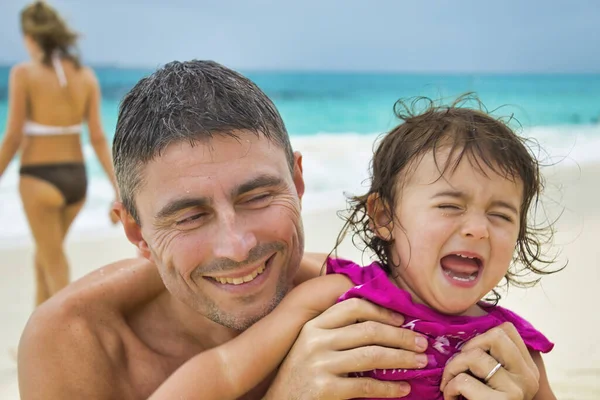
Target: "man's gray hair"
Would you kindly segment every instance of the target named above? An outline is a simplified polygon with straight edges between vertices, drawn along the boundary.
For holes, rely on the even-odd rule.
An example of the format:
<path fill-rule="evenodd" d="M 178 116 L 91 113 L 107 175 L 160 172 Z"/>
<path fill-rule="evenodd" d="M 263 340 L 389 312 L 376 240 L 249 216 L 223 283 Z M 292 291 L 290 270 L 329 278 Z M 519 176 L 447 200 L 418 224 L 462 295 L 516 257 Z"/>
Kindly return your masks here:
<path fill-rule="evenodd" d="M 192 145 L 210 140 L 215 135 L 236 137 L 236 131 L 251 131 L 272 141 L 284 150 L 292 171 L 294 161 L 293 154 L 288 134 L 282 119 L 274 104 L 258 86 L 242 75 L 213 61 L 192 60 L 187 62 L 171 62 L 137 83 L 125 96 L 121 104 L 112 148 L 115 171 L 121 198 L 125 208 L 136 221 L 140 223 L 134 198 L 143 183 L 143 167 L 160 154 L 170 144 L 186 141 Z"/>

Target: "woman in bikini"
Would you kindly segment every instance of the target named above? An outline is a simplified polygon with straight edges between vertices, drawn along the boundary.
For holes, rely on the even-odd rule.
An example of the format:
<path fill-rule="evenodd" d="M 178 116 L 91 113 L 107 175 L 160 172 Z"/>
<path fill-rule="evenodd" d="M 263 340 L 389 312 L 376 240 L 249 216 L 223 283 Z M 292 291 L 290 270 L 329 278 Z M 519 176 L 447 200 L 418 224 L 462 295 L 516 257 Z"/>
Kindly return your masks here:
<path fill-rule="evenodd" d="M 86 197 L 87 181 L 81 142 L 83 123 L 87 122 L 91 143 L 96 154 L 117 193 L 109 148 L 101 125 L 100 110 L 101 96 L 98 82 L 92 69 L 81 65 L 73 50 L 77 37 L 53 8 L 45 2 L 38 1 L 25 7 L 21 13 L 21 25 L 25 46 L 31 58 L 30 62 L 18 64 L 11 69 L 9 81 L 9 109 L 6 130 L 0 148 L 0 178 L 20 147 L 20 178 L 19 189 L 23 205 L 35 243 L 36 306 L 40 304 L 69 283 L 69 268 L 63 246 L 69 228 L 83 206 Z M 112 223 L 117 222 L 111 214 Z"/>

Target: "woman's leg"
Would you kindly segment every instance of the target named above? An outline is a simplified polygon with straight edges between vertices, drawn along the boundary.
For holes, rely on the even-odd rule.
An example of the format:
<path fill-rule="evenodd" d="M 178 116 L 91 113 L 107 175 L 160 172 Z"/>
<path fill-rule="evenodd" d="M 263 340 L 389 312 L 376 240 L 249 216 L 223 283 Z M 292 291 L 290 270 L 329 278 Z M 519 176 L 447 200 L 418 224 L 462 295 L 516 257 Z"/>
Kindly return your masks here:
<path fill-rule="evenodd" d="M 46 277 L 42 265 L 40 261 L 36 250 L 34 257 L 35 279 L 36 290 L 35 295 L 35 302 L 36 306 L 41 304 L 50 297 L 47 286 L 46 281 Z"/>
<path fill-rule="evenodd" d="M 62 213 L 62 233 L 63 235 L 62 237 L 63 245 L 70 228 L 75 219 L 81 210 L 85 202 L 85 198 L 76 203 L 65 206 Z"/>
<path fill-rule="evenodd" d="M 61 192 L 52 184 L 44 180 L 25 175 L 20 178 L 20 193 L 25 211 L 35 243 L 35 253 L 37 286 L 36 293 L 36 305 L 40 304 L 57 292 L 69 283 L 69 268 L 63 247 L 63 243 L 65 234 L 64 223 L 65 200 Z"/>

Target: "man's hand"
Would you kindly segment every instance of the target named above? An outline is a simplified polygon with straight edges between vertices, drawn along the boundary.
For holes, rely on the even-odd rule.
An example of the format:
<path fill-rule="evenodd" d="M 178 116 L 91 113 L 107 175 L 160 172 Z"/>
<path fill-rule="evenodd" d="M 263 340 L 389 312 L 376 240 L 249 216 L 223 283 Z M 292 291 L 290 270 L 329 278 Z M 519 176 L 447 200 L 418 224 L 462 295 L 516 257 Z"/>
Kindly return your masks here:
<path fill-rule="evenodd" d="M 470 340 L 461 350 L 445 367 L 441 387 L 445 399 L 458 399 L 460 395 L 470 399 L 509 399 L 530 400 L 534 398 L 539 388 L 540 372 L 518 332 L 511 323 L 505 323 Z M 545 398 L 556 398 L 552 395 Z"/>
<path fill-rule="evenodd" d="M 404 321 L 403 316 L 361 299 L 350 299 L 335 305 L 317 317 L 305 324 L 296 342 L 281 366 L 266 398 L 270 400 L 297 399 L 307 400 L 311 399 L 330 400 L 361 398 L 396 398 L 406 396 L 411 389 L 406 382 L 389 382 L 361 377 L 348 377 L 349 373 L 380 369 L 417 369 L 427 366 L 427 356 L 421 353 L 427 348 L 427 340 L 412 330 L 400 328 Z"/>

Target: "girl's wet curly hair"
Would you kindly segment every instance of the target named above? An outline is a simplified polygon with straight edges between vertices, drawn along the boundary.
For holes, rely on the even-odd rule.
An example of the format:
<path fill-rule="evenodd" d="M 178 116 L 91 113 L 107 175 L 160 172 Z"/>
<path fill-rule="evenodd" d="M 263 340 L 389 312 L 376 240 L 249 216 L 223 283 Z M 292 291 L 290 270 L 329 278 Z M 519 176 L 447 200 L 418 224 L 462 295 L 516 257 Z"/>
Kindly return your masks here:
<path fill-rule="evenodd" d="M 532 140 L 519 137 L 508 125 L 513 119 L 504 120 L 495 118 L 490 115 L 476 96 L 468 93 L 460 97 L 449 106 L 437 105 L 431 100 L 421 97 L 408 101 L 399 100 L 394 107 L 395 115 L 403 122 L 384 136 L 377 146 L 371 164 L 371 183 L 369 191 L 363 195 L 349 197 L 348 213 L 343 216 L 345 223 L 336 243 L 335 251 L 347 234 L 351 234 L 354 245 L 372 251 L 387 273 L 393 273 L 388 250 L 393 241 L 380 238 L 374 231 L 367 207 L 369 196 L 376 195 L 381 199 L 391 217 L 397 201 L 396 194 L 397 186 L 406 180 L 402 172 L 406 172 L 426 154 L 432 151 L 435 158 L 438 149 L 450 147 L 450 156 L 443 165 L 437 164 L 440 171 L 440 177 L 447 171 L 453 172 L 464 157 L 476 168 L 484 174 L 484 166 L 512 181 L 520 180 L 523 184 L 523 196 L 520 212 L 520 227 L 513 262 L 505 276 L 506 285 L 512 284 L 523 287 L 533 286 L 540 280 L 541 276 L 525 279 L 528 274 L 543 275 L 555 273 L 544 268 L 555 262 L 554 258 L 547 257 L 542 249 L 553 240 L 553 223 L 538 225 L 535 219 L 544 185 L 539 162 L 531 150 Z M 498 291 L 494 290 L 487 300 L 497 303 L 500 298 Z M 465 107 L 473 102 L 478 107 Z"/>

